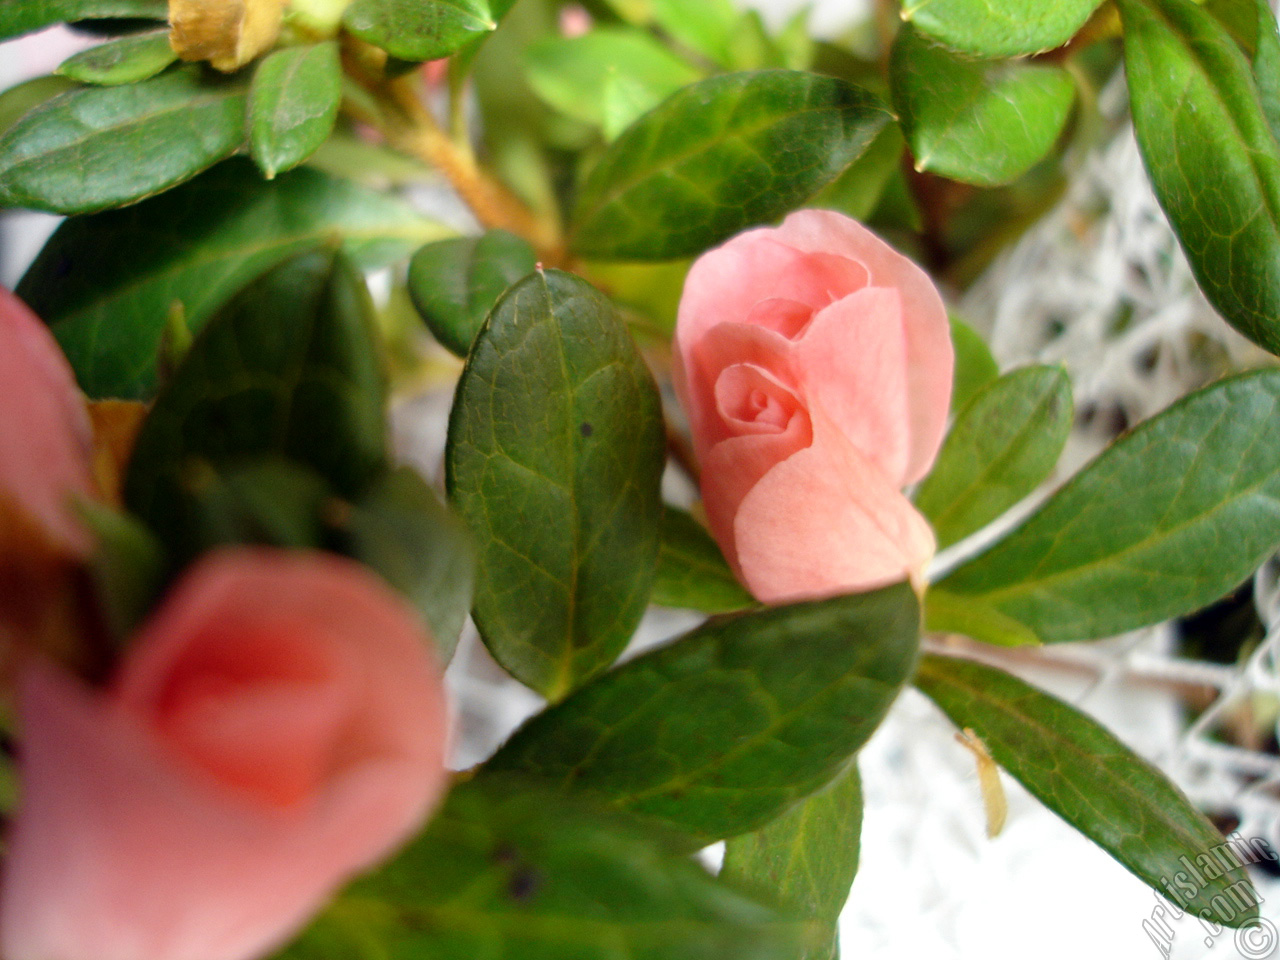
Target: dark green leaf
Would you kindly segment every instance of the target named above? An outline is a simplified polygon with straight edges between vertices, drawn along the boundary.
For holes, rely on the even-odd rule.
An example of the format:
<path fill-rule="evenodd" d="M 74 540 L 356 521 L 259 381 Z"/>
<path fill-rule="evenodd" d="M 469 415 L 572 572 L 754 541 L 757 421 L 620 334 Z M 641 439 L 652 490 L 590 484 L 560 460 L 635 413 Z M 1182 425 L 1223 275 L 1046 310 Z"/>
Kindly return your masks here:
<path fill-rule="evenodd" d="M 167 19 L 168 11 L 167 0 L 5 0 L 0 6 L 0 40 L 39 30 L 56 23 L 86 19 L 103 19 L 121 17 L 154 19 L 160 21 Z"/>
<path fill-rule="evenodd" d="M 953 316 L 950 320 L 951 333 L 955 356 L 955 369 L 951 404 L 952 410 L 958 410 L 967 404 L 982 387 L 999 378 L 999 368 L 986 343 L 978 333 L 965 323 Z"/>
<path fill-rule="evenodd" d="M 749 226 L 770 221 L 793 209 L 835 177 L 863 151 L 890 117 L 881 103 L 866 91 L 840 80 L 797 71 L 762 71 L 713 77 L 679 91 L 627 130 L 610 146 L 585 181 L 575 209 L 573 246 L 581 255 L 603 259 L 666 259 L 695 254 Z"/>
<path fill-rule="evenodd" d="M 915 498 L 917 506 L 933 526 L 940 550 L 977 531 L 1035 490 L 1051 473 L 1068 438 L 1073 418 L 1071 387 L 1066 371 L 1058 367 L 1029 366 L 1005 375 L 982 389 L 958 414 L 929 476 L 923 482 Z"/>
<path fill-rule="evenodd" d="M 1117 0 L 1124 25 L 1126 71 L 1137 138 L 1157 196 L 1186 253 L 1199 284 L 1211 304 L 1238 330 L 1272 352 L 1280 352 L 1280 150 L 1264 115 L 1249 63 L 1224 26 L 1191 0 Z"/>
<path fill-rule="evenodd" d="M 738 581 L 711 535 L 688 513 L 668 505 L 664 510 L 661 533 L 661 546 L 651 599 L 654 604 L 713 613 L 731 612 L 755 605 L 755 600 Z"/>
<path fill-rule="evenodd" d="M 485 767 L 487 771 L 517 771 L 677 829 L 699 845 L 760 828 L 833 779 L 875 729 L 915 665 L 919 606 L 910 586 L 900 585 L 871 593 L 774 608 L 714 620 L 665 647 L 624 664 L 526 723 Z"/>
<path fill-rule="evenodd" d="M 1067 43 L 1102 0 L 958 0 L 904 0 L 901 15 L 921 31 L 955 50 L 986 58 L 1018 56 L 1047 50 Z"/>
<path fill-rule="evenodd" d="M 611 664 L 626 645 L 647 604 L 659 545 L 660 483 L 665 447 L 659 396 L 650 374 L 610 303 L 582 280 L 557 271 L 537 272 L 511 288 L 497 304 L 475 342 L 458 387 L 450 421 L 447 459 L 450 498 L 475 535 L 480 559 L 473 617 L 491 653 L 517 678 L 554 701 Z"/>
<path fill-rule="evenodd" d="M 528 80 L 535 92 L 546 102 L 569 116 L 597 126 L 605 125 L 609 92 L 624 84 L 633 120 L 682 87 L 699 79 L 703 74 L 644 31 L 628 28 L 599 28 L 576 38 L 549 37 L 531 44 L 525 52 Z"/>
<path fill-rule="evenodd" d="M 1273 442 L 1280 425 L 1280 371 L 1269 370 L 1227 379 L 1190 396 L 1126 434 L 1064 486 L 1015 532 L 941 581 L 935 589 L 961 600 L 973 600 L 1026 626 L 1046 642 L 1105 637 L 1192 611 L 1214 600 L 1243 580 L 1280 544 L 1280 444 Z"/>
<path fill-rule="evenodd" d="M 125 502 L 182 557 L 202 536 L 197 504 L 210 470 L 226 469 L 261 457 L 280 456 L 310 467 L 341 496 L 358 497 L 385 465 L 384 384 L 370 305 L 362 277 L 340 253 L 328 249 L 304 253 L 276 267 L 245 288 L 215 315 L 191 346 L 181 367 L 158 397 L 139 434 L 125 483 Z"/>
<path fill-rule="evenodd" d="M 485 0 L 356 0 L 344 12 L 343 24 L 353 35 L 385 50 L 394 57 L 408 61 L 423 61 L 446 57 L 472 41 L 494 30 L 496 26 Z"/>
<path fill-rule="evenodd" d="M 1276 19 L 1268 0 L 1209 0 L 1203 7 L 1223 24 L 1251 62 L 1254 80 L 1258 88 L 1262 108 L 1273 134 L 1280 139 L 1280 33 L 1277 29 Z"/>
<path fill-rule="evenodd" d="M 799 914 L 821 922 L 830 939 L 817 948 L 796 955 L 799 960 L 832 960 L 836 955 L 837 923 L 858 869 L 863 807 L 861 783 L 856 764 L 851 763 L 828 787 L 806 799 L 760 831 L 728 841 L 720 877 L 777 898 L 784 906 L 798 908 Z"/>
<path fill-rule="evenodd" d="M 995 760 L 1023 784 L 1038 799 L 1163 896 L 1173 899 L 1195 915 L 1234 927 L 1257 915 L 1258 897 L 1238 857 L 1216 829 L 1161 772 L 1135 754 L 1092 718 L 1004 672 L 972 661 L 936 656 L 924 657 L 915 683 L 962 729 L 970 728 L 981 738 Z M 1195 882 L 1182 886 L 1196 868 Z"/>
<path fill-rule="evenodd" d="M 77 511 L 96 539 L 96 549 L 88 565 L 97 601 L 106 626 L 114 642 L 122 648 L 145 617 L 163 584 L 166 558 L 159 542 L 145 526 L 132 517 L 96 502 L 86 500 L 77 503 Z"/>
<path fill-rule="evenodd" d="M 169 189 L 235 152 L 244 142 L 245 89 L 237 78 L 212 75 L 195 66 L 173 70 L 138 84 L 107 88 L 78 88 L 56 97 L 27 114 L 0 137 L 0 205 L 21 206 L 67 214 L 86 213 L 127 204 Z"/>
<path fill-rule="evenodd" d="M 1055 66 L 1030 65 L 1017 61 L 976 62 L 952 53 L 905 26 L 900 29 L 890 58 L 893 102 L 900 115 L 918 170 L 929 171 L 952 179 L 989 187 L 1011 182 L 1050 152 L 1066 124 L 1074 98 L 1074 83 L 1065 69 Z"/>
<path fill-rule="evenodd" d="M 394 199 L 311 170 L 297 170 L 265 184 L 249 162 L 235 160 L 167 194 L 130 209 L 69 220 L 58 229 L 19 284 L 18 293 L 51 326 L 74 368 L 81 388 L 93 397 L 149 398 L 157 381 L 156 359 L 160 341 L 175 304 L 189 329 L 196 332 L 230 295 L 274 264 L 331 237 L 346 238 L 348 250 L 368 265 L 395 259 L 445 232 Z"/>
<path fill-rule="evenodd" d="M 177 57 L 170 44 L 167 28 L 124 36 L 108 41 L 74 55 L 61 64 L 57 72 L 62 75 L 85 83 L 106 86 L 137 83 L 155 76 L 175 61 Z"/>
<path fill-rule="evenodd" d="M 867 220 L 875 210 L 890 180 L 899 170 L 905 143 L 899 124 L 887 124 L 880 131 L 865 152 L 836 179 L 809 202 L 808 206 L 821 209 L 835 209 L 859 220 Z"/>
<path fill-rule="evenodd" d="M 331 41 L 310 46 L 287 47 L 269 55 L 257 68 L 251 86 L 249 104 L 250 147 L 253 158 L 268 179 L 303 162 L 327 139 L 334 127 L 342 96 L 342 74 L 337 42 Z"/>
<path fill-rule="evenodd" d="M 491 230 L 478 237 L 458 237 L 432 243 L 420 249 L 409 264 L 408 289 L 416 307 L 437 340 L 457 356 L 466 357 L 485 318 L 503 292 L 514 283 L 533 271 L 536 265 L 536 254 L 526 241 L 505 231 Z"/>
<path fill-rule="evenodd" d="M 0 92 L 0 136 L 26 114 L 50 99 L 73 88 L 75 84 L 67 78 L 56 76 L 37 77 Z"/>
<path fill-rule="evenodd" d="M 403 466 L 376 482 L 367 495 L 354 505 L 343 526 L 348 535 L 350 554 L 380 574 L 387 582 L 414 603 L 430 627 L 438 652 L 445 663 L 450 659 L 471 606 L 475 575 L 475 554 L 467 531 L 414 470 Z"/>
<path fill-rule="evenodd" d="M 814 933 L 809 925 L 762 904 L 709 875 L 699 865 L 625 823 L 522 782 L 489 781 L 456 787 L 425 833 L 386 867 L 355 883 L 280 960 L 557 960 L 791 960 Z"/>
<path fill-rule="evenodd" d="M 325 507 L 333 497 L 332 489 L 314 471 L 279 456 L 266 456 L 249 460 L 228 458 L 231 464 L 217 468 L 207 461 L 194 466 L 183 479 L 192 520 L 189 543 L 182 544 L 187 556 L 226 544 L 259 544 L 298 549 L 315 549 L 325 544 L 326 532 L 322 519 Z"/>

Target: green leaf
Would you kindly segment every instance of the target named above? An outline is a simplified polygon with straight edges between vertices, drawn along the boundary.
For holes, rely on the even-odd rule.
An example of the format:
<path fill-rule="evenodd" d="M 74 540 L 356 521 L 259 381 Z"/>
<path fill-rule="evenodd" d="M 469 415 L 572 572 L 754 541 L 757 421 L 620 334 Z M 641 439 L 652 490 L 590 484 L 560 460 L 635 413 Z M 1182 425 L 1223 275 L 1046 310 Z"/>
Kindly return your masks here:
<path fill-rule="evenodd" d="M 160 542 L 144 525 L 129 515 L 112 509 L 98 502 L 83 500 L 76 504 L 78 514 L 95 537 L 96 549 L 87 566 L 101 614 L 112 639 L 121 649 L 144 619 L 163 584 L 166 559 Z"/>
<path fill-rule="evenodd" d="M 1050 475 L 1066 443 L 1074 417 L 1070 381 L 1063 368 L 1034 365 L 1016 370 L 987 385 L 959 412 L 933 467 L 915 497 L 916 505 L 933 526 L 940 550 L 979 530 L 1035 490 Z"/>
<path fill-rule="evenodd" d="M 180 560 L 219 546 L 233 544 L 259 544 L 298 549 L 315 549 L 325 545 L 327 533 L 321 516 L 334 495 L 329 485 L 311 469 L 276 454 L 246 460 L 232 456 L 216 467 L 207 460 L 193 465 L 182 478 L 192 523 L 184 528 L 188 535 Z"/>
<path fill-rule="evenodd" d="M 902 584 L 875 592 L 768 609 L 713 620 L 667 646 L 625 663 L 527 722 L 485 767 L 486 772 L 517 771 L 685 833 L 694 846 L 758 829 L 831 781 L 874 731 L 915 665 L 918 630 L 918 603 L 910 587 Z"/>
<path fill-rule="evenodd" d="M 519 781 L 489 781 L 456 787 L 424 833 L 389 864 L 352 885 L 279 960 L 408 960 L 726 960 L 791 960 L 814 933 L 810 926 L 754 899 L 708 874 L 701 866 L 624 822 Z"/>
<path fill-rule="evenodd" d="M 153 77 L 178 59 L 169 42 L 168 28 L 126 36 L 106 42 L 71 56 L 59 66 L 57 73 L 84 83 L 107 86 L 136 83 Z"/>
<path fill-rule="evenodd" d="M 1280 33 L 1268 0 L 1209 0 L 1203 5 L 1228 31 L 1251 63 L 1253 76 L 1258 89 L 1262 108 L 1273 134 L 1280 139 Z"/>
<path fill-rule="evenodd" d="M 1066 124 L 1076 92 L 1068 71 L 1058 66 L 1029 65 L 1018 61 L 979 62 L 965 59 L 922 37 L 908 25 L 900 29 L 891 54 L 892 99 L 901 119 L 918 168 L 956 180 L 991 187 L 1011 182 L 1050 152 Z"/>
<path fill-rule="evenodd" d="M 958 634 L 993 645 L 1011 647 L 1041 645 L 1040 639 L 1030 628 L 987 604 L 979 597 L 952 594 L 934 586 L 925 593 L 925 630 L 934 633 Z"/>
<path fill-rule="evenodd" d="M 524 53 L 529 83 L 540 98 L 565 114 L 596 126 L 603 126 L 606 118 L 606 95 L 611 82 L 624 81 L 627 93 L 635 99 L 636 116 L 647 111 L 680 88 L 699 79 L 703 73 L 638 28 L 596 28 L 578 38 L 548 37 L 531 44 Z"/>
<path fill-rule="evenodd" d="M 328 238 L 345 238 L 348 250 L 367 266 L 393 260 L 445 232 L 397 200 L 311 170 L 297 170 L 266 184 L 247 160 L 224 164 L 187 185 L 131 209 L 69 220 L 60 226 L 17 287 L 18 294 L 51 326 L 74 368 L 81 388 L 92 397 L 150 398 L 157 383 L 156 356 L 173 304 L 195 333 L 229 296 L 271 266 Z"/>
<path fill-rule="evenodd" d="M 1070 40 L 1099 4 L 1099 0 L 924 0 L 903 0 L 901 15 L 923 33 L 935 38 L 954 50 L 985 58 L 1008 57 L 1035 53 L 1060 46 Z"/>
<path fill-rule="evenodd" d="M 665 456 L 665 438 L 658 392 L 649 372 L 611 304 L 584 281 L 556 270 L 533 274 L 510 289 L 494 308 L 473 346 L 457 389 L 449 427 L 447 474 L 451 500 L 476 537 L 479 561 L 473 617 L 491 653 L 512 675 L 554 701 L 611 664 L 626 645 L 647 604 L 657 557 L 661 511 L 659 484 Z"/>
<path fill-rule="evenodd" d="M 435 338 L 458 357 L 466 356 L 488 313 L 509 286 L 535 270 L 536 254 L 528 243 L 519 237 L 502 230 L 491 230 L 480 236 L 451 238 L 425 245 L 414 256 L 409 267 L 408 288 L 415 306 Z"/>
<path fill-rule="evenodd" d="M 820 209 L 835 209 L 859 220 L 866 220 L 873 214 L 893 175 L 899 171 L 905 143 L 899 124 L 887 124 L 881 130 L 864 153 L 806 205 Z"/>
<path fill-rule="evenodd" d="M 52 98 L 76 86 L 73 82 L 63 77 L 50 75 L 34 78 L 0 92 L 0 136 L 26 114 Z"/>
<path fill-rule="evenodd" d="M 970 661 L 937 656 L 924 656 L 915 683 L 961 728 L 974 729 L 996 761 L 1022 783 L 1029 792 L 1163 896 L 1173 899 L 1195 915 L 1236 927 L 1257 916 L 1258 897 L 1240 861 L 1215 828 L 1160 771 L 1136 755 L 1097 722 L 1063 702 L 998 669 Z M 1225 864 L 1214 852 L 1232 855 Z"/>
<path fill-rule="evenodd" d="M 119 17 L 152 19 L 162 21 L 167 19 L 168 11 L 167 0 L 6 0 L 0 7 L 0 40 L 39 30 L 56 23 L 88 19 L 106 19 Z"/>
<path fill-rule="evenodd" d="M 652 15 L 658 26 L 679 43 L 691 50 L 706 56 L 719 66 L 731 67 L 730 42 L 739 14 L 730 0 L 700 0 L 696 3 L 690 3 L 685 0 L 651 0 L 650 6 Z"/>
<path fill-rule="evenodd" d="M 496 28 L 486 0 L 356 0 L 344 12 L 343 25 L 355 36 L 385 50 L 394 57 L 407 61 L 423 61 L 446 57 Z"/>
<path fill-rule="evenodd" d="M 362 277 L 340 253 L 327 249 L 304 253 L 271 270 L 246 287 L 222 308 L 195 340 L 181 365 L 155 402 L 139 434 L 126 477 L 125 502 L 162 537 L 178 556 L 186 556 L 201 537 L 197 502 L 210 470 L 226 469 L 256 458 L 280 456 L 311 468 L 340 495 L 356 499 L 385 467 L 384 385 L 370 302 Z"/>
<path fill-rule="evenodd" d="M 969 402 L 981 388 L 999 377 L 999 368 L 984 339 L 965 322 L 953 316 L 950 319 L 951 336 L 955 354 L 955 369 L 951 404 L 952 410 L 959 410 Z"/>
<path fill-rule="evenodd" d="M 19 206 L 67 214 L 87 213 L 128 204 L 175 186 L 238 150 L 244 142 L 245 90 L 237 78 L 216 76 L 194 66 L 176 69 L 140 83 L 112 88 L 92 87 L 73 89 L 35 108 L 0 136 L 0 205 Z"/>
<path fill-rule="evenodd" d="M 756 605 L 754 598 L 738 581 L 714 540 L 702 525 L 686 512 L 668 505 L 664 509 L 661 531 L 661 543 L 656 574 L 650 601 L 658 605 L 716 613 L 729 612 Z"/>
<path fill-rule="evenodd" d="M 1229 323 L 1269 351 L 1280 352 L 1280 150 L 1268 124 L 1248 61 L 1225 28 L 1191 0 L 1117 0 L 1124 27 L 1125 61 L 1134 123 L 1141 152 L 1157 196 L 1180 241 L 1204 295 Z"/>
<path fill-rule="evenodd" d="M 330 41 L 309 46 L 286 47 L 267 56 L 255 71 L 250 91 L 249 108 L 250 147 L 253 158 L 268 179 L 303 162 L 327 139 L 334 127 L 342 96 L 342 74 L 337 42 Z"/>
<path fill-rule="evenodd" d="M 840 80 L 796 71 L 762 71 L 713 77 L 680 90 L 618 137 L 590 173 L 577 200 L 572 245 L 583 256 L 605 259 L 666 259 L 696 254 L 749 226 L 770 221 L 793 209 L 835 177 L 866 148 L 890 116 L 869 92 Z"/>
<path fill-rule="evenodd" d="M 1216 599 L 1250 575 L 1280 543 L 1280 445 L 1273 442 L 1280 425 L 1280 371 L 1267 370 L 1224 380 L 1189 396 L 1122 437 L 1057 492 L 1034 515 L 1001 542 L 940 581 L 937 589 L 980 602 L 1029 628 L 1046 642 L 1106 637 L 1192 611 Z"/>
<path fill-rule="evenodd" d="M 429 626 L 442 661 L 450 660 L 471 606 L 475 575 L 475 554 L 468 532 L 414 470 L 403 466 L 379 480 L 351 510 L 343 525 L 348 537 L 348 553 L 377 572 L 416 606 Z"/>
<path fill-rule="evenodd" d="M 858 869 L 863 808 L 861 781 L 856 764 L 852 763 L 828 787 L 806 799 L 760 831 L 728 841 L 720 877 L 748 889 L 775 896 L 784 906 L 798 908 L 801 915 L 822 923 L 830 941 L 797 956 L 798 960 L 833 960 L 837 955 L 837 923 Z"/>

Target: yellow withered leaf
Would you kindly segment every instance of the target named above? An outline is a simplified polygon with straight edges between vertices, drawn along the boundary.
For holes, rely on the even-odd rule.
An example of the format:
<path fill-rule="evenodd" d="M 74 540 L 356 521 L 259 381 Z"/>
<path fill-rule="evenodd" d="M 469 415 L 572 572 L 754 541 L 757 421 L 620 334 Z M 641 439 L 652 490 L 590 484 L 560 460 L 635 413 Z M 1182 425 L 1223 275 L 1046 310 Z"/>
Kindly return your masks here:
<path fill-rule="evenodd" d="M 177 55 L 187 61 L 207 60 L 216 68 L 225 72 L 232 72 L 271 47 L 279 35 L 286 0 L 169 0 L 170 42 Z"/>

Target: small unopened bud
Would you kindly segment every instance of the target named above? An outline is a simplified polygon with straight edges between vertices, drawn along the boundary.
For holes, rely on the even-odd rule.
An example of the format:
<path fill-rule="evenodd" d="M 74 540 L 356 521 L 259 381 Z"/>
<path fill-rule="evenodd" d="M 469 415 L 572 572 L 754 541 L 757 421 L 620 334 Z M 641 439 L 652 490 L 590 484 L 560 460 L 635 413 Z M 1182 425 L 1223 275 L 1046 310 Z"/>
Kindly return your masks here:
<path fill-rule="evenodd" d="M 233 72 L 272 46 L 280 31 L 285 0 L 169 0 L 170 44 L 180 58 L 190 61 L 208 60 L 218 71 Z"/>

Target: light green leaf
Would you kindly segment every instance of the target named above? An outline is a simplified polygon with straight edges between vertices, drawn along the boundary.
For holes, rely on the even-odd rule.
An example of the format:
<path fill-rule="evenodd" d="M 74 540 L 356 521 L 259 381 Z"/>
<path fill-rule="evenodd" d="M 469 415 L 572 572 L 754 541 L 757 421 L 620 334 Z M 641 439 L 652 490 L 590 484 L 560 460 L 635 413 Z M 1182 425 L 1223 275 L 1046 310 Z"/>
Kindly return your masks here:
<path fill-rule="evenodd" d="M 1046 642 L 1104 637 L 1191 612 L 1221 596 L 1253 572 L 1280 543 L 1280 445 L 1272 442 L 1280 425 L 1280 371 L 1269 370 L 1226 379 L 1188 397 L 1122 437 L 1051 497 L 1033 516 L 998 544 L 944 578 L 937 587 L 959 599 L 972 599 L 1026 626 Z"/>
<path fill-rule="evenodd" d="M 701 0 L 693 4 L 685 0 L 651 0 L 650 6 L 652 15 L 658 26 L 680 44 L 707 57 L 719 66 L 730 67 L 730 37 L 740 14 L 729 0 Z"/>
<path fill-rule="evenodd" d="M 370 303 L 362 275 L 336 250 L 307 251 L 277 266 L 243 289 L 211 319 L 155 402 L 139 434 L 126 476 L 125 501 L 181 557 L 202 539 L 198 502 L 206 475 L 257 458 L 280 456 L 311 468 L 340 495 L 357 500 L 386 466 L 385 385 Z"/>
<path fill-rule="evenodd" d="M 955 50 L 984 58 L 1008 57 L 1036 53 L 1065 44 L 1087 20 L 1102 0 L 949 0 L 903 0 L 901 16 L 921 31 Z"/>
<path fill-rule="evenodd" d="M 6 0 L 0 6 L 0 40 L 36 31 L 60 22 L 88 19 L 141 18 L 165 21 L 168 13 L 167 0 Z"/>
<path fill-rule="evenodd" d="M 934 528 L 940 550 L 979 530 L 1035 490 L 1050 475 L 1067 441 L 1073 418 L 1070 380 L 1062 368 L 1035 365 L 1016 370 L 985 386 L 958 414 L 929 476 L 922 483 L 914 501 Z"/>
<path fill-rule="evenodd" d="M 93 535 L 96 545 L 88 566 L 99 610 L 113 642 L 122 650 L 145 617 L 163 585 L 166 558 L 159 540 L 137 519 L 94 501 L 84 500 L 76 504 L 77 512 Z"/>
<path fill-rule="evenodd" d="M 453 404 L 446 457 L 449 497 L 476 537 L 479 563 L 473 616 L 490 653 L 518 679 L 554 701 L 610 665 L 626 645 L 647 604 L 658 550 L 659 484 L 666 452 L 659 395 L 647 368 L 610 303 L 584 281 L 556 270 L 533 274 L 510 289 L 491 312 L 470 353 Z"/>
<path fill-rule="evenodd" d="M 256 69 L 250 90 L 249 109 L 250 147 L 253 158 L 268 179 L 303 162 L 327 139 L 334 127 L 342 96 L 342 74 L 337 42 L 331 41 L 310 46 L 287 47 L 269 55 Z"/>
<path fill-rule="evenodd" d="M 1117 0 L 1124 27 L 1126 68 L 1133 118 L 1141 152 L 1157 196 L 1186 253 L 1200 287 L 1212 305 L 1237 329 L 1271 352 L 1280 352 L 1280 150 L 1264 113 L 1249 62 L 1223 25 L 1191 0 Z"/>
<path fill-rule="evenodd" d="M 197 333 L 212 312 L 238 289 L 276 263 L 329 238 L 344 238 L 348 249 L 364 266 L 388 262 L 447 232 L 397 200 L 311 170 L 297 170 L 266 184 L 249 162 L 235 160 L 171 192 L 130 209 L 69 220 L 58 228 L 20 283 L 16 291 L 51 326 L 77 374 L 80 386 L 92 397 L 150 398 L 157 382 L 156 358 L 163 333 L 175 303 L 187 327 Z"/>
<path fill-rule="evenodd" d="M 980 335 L 962 320 L 952 316 L 950 320 L 951 335 L 955 354 L 955 369 L 951 405 L 953 411 L 959 410 L 969 402 L 981 388 L 999 377 L 999 368 L 986 343 Z"/>
<path fill-rule="evenodd" d="M 73 88 L 76 84 L 63 77 L 50 75 L 34 78 L 0 92 L 0 136 L 26 114 L 50 99 Z"/>
<path fill-rule="evenodd" d="M 355 36 L 385 50 L 394 57 L 407 61 L 423 61 L 446 57 L 495 29 L 496 23 L 485 0 L 356 0 L 344 12 L 343 25 Z"/>
<path fill-rule="evenodd" d="M 816 933 L 810 925 L 755 900 L 709 874 L 696 863 L 627 823 L 522 781 L 471 782 L 455 788 L 426 831 L 390 863 L 352 885 L 279 960 L 621 960 L 791 960 Z"/>
<path fill-rule="evenodd" d="M 598 28 L 576 38 L 548 37 L 531 44 L 524 53 L 529 83 L 540 98 L 565 114 L 596 126 L 603 126 L 606 119 L 606 95 L 611 81 L 625 83 L 625 88 L 632 97 L 638 98 L 636 116 L 647 111 L 680 88 L 699 79 L 702 73 L 649 35 L 637 28 Z"/>
<path fill-rule="evenodd" d="M 890 58 L 893 102 L 900 115 L 917 167 L 955 180 L 991 187 L 1011 182 L 1049 153 L 1065 126 L 1076 93 L 1068 71 L 1058 66 L 1029 65 L 1018 61 L 979 62 L 965 59 L 922 37 L 908 25 L 900 29 Z"/>
<path fill-rule="evenodd" d="M 442 661 L 450 660 L 471 606 L 475 575 L 475 552 L 466 529 L 415 471 L 403 466 L 377 481 L 366 496 L 353 506 L 343 525 L 351 555 L 380 574 L 384 579 L 416 605 L 429 626 Z"/>
<path fill-rule="evenodd" d="M 765 894 L 776 896 L 781 903 L 822 924 L 828 935 L 828 942 L 797 955 L 798 960 L 833 960 L 837 955 L 837 923 L 858 869 L 863 808 L 861 781 L 856 764 L 851 763 L 830 785 L 800 803 L 761 830 L 728 841 L 720 877 Z"/>
<path fill-rule="evenodd" d="M 833 179 L 866 148 L 889 117 L 875 96 L 840 80 L 796 71 L 762 71 L 717 76 L 682 89 L 641 119 L 615 140 L 589 175 L 577 200 L 572 245 L 580 255 L 602 259 L 667 259 L 696 254 L 748 226 L 773 220 L 791 210 Z"/>
<path fill-rule="evenodd" d="M 951 594 L 938 587 L 932 587 L 925 593 L 925 630 L 934 633 L 956 634 L 994 645 L 1012 647 L 1041 645 L 1040 639 L 1030 628 L 987 604 L 978 596 Z"/>
<path fill-rule="evenodd" d="M 194 66 L 173 70 L 138 84 L 109 88 L 77 88 L 50 100 L 30 112 L 0 136 L 0 205 L 21 206 L 67 214 L 85 213 L 128 204 L 173 187 L 235 152 L 244 142 L 245 89 L 237 78 L 215 76 Z"/>
<path fill-rule="evenodd" d="M 810 201 L 807 205 L 819 209 L 836 209 L 857 220 L 866 220 L 873 214 L 893 175 L 899 172 L 905 141 L 899 124 L 886 124 L 863 154 L 857 159 L 835 180 Z"/>
<path fill-rule="evenodd" d="M 651 602 L 658 605 L 717 613 L 734 611 L 755 605 L 755 600 L 736 578 L 711 535 L 688 513 L 668 505 L 663 512 L 661 546 L 651 598 Z"/>
<path fill-rule="evenodd" d="M 996 760 L 1038 799 L 1164 897 L 1173 898 L 1192 914 L 1237 927 L 1257 914 L 1258 897 L 1240 861 L 1216 829 L 1161 772 L 1135 754 L 1092 718 L 1000 670 L 974 662 L 939 656 L 925 656 L 915 682 L 961 729 L 972 728 Z M 1205 873 L 1186 887 L 1179 881 L 1188 881 L 1189 860 Z"/>
<path fill-rule="evenodd" d="M 428 244 L 415 253 L 409 267 L 408 288 L 415 306 L 436 339 L 457 356 L 466 357 L 487 315 L 503 292 L 518 280 L 532 272 L 536 265 L 536 253 L 526 241 L 506 231 L 492 230 L 480 236 L 452 238 Z"/>
<path fill-rule="evenodd" d="M 169 32 L 167 28 L 126 36 L 111 40 L 71 56 L 59 66 L 57 73 L 84 83 L 107 86 L 136 83 L 151 78 L 162 71 L 176 60 L 177 56 L 169 42 Z"/>
<path fill-rule="evenodd" d="M 491 773 L 509 771 L 533 777 L 676 829 L 695 846 L 760 828 L 835 778 L 875 729 L 915 665 L 919 608 L 912 589 L 904 584 L 870 593 L 780 607 L 715 619 L 674 642 L 614 669 L 524 725 L 484 768 Z"/>

